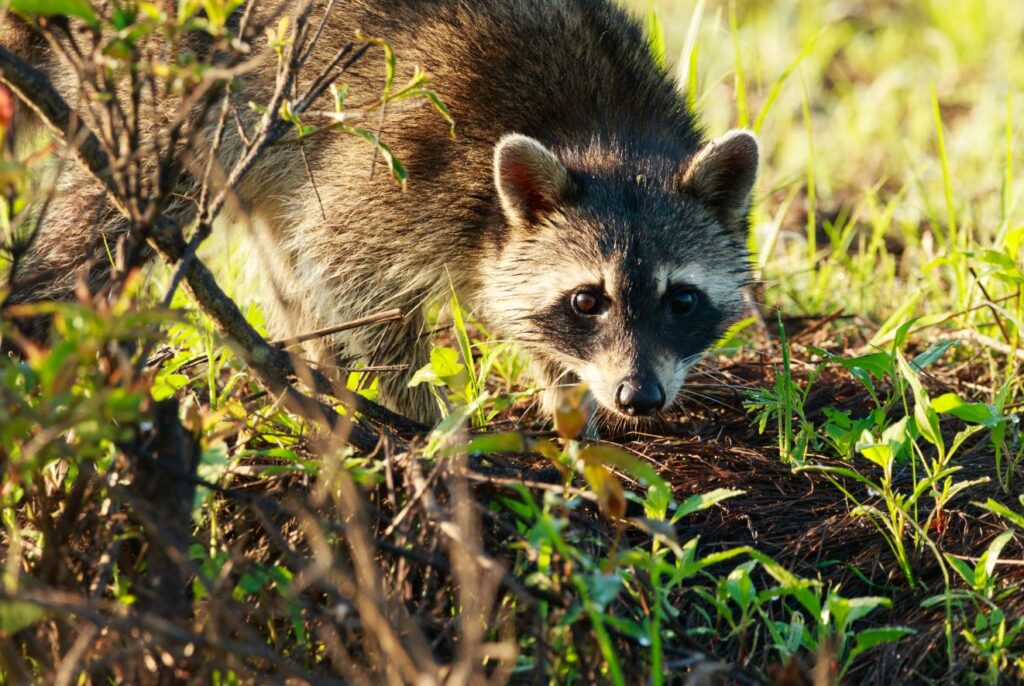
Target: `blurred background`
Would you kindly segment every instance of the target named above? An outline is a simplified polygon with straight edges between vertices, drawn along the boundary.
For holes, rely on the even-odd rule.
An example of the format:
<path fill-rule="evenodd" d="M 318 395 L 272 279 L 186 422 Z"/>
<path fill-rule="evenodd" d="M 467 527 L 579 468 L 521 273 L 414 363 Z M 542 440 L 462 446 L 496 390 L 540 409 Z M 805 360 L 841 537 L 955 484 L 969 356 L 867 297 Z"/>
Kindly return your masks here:
<path fill-rule="evenodd" d="M 803 312 L 824 312 L 840 307 L 883 320 L 897 309 L 926 315 L 967 307 L 973 289 L 970 271 L 990 271 L 997 256 L 965 255 L 991 249 L 1013 262 L 1018 258 L 1020 177 L 1013 171 L 1019 156 L 1019 130 L 1024 118 L 1019 88 L 1024 78 L 1024 3 L 958 0 L 740 1 L 629 0 L 630 9 L 644 15 L 655 44 L 702 114 L 711 135 L 736 125 L 756 129 L 764 149 L 752 247 L 767 283 L 770 304 Z"/>

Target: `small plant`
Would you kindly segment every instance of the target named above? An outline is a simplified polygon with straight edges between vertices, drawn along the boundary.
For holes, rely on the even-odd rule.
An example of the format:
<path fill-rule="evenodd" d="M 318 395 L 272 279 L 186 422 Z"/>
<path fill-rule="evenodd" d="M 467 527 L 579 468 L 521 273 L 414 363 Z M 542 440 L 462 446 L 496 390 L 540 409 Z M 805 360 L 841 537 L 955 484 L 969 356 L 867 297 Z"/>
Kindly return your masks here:
<path fill-rule="evenodd" d="M 901 351 L 914 320 L 897 328 L 891 349 L 847 358 L 815 348 L 825 362 L 813 370 L 802 390 L 791 380 L 788 341 L 782 332 L 783 363 L 772 392 L 754 391 L 745 406 L 757 415 L 761 432 L 773 416 L 778 426 L 781 456 L 797 470 L 824 474 L 857 506 L 853 513 L 869 517 L 889 545 L 911 587 L 916 583 L 906 539 L 911 538 L 915 553 L 925 547 L 927 532 L 935 525 L 941 532 L 944 508 L 953 498 L 988 479 L 956 481 L 953 476 L 961 469 L 953 459 L 967 440 L 983 428 L 989 428 L 993 445 L 1002 443 L 1007 420 L 994 405 L 965 402 L 952 393 L 931 400 L 918 377 L 924 368 L 938 360 L 954 345 L 948 341 L 937 344 L 908 362 Z M 825 408 L 826 421 L 819 428 L 807 420 L 803 407 L 812 385 L 828 364 L 838 364 L 865 388 L 876 408 L 864 417 L 855 419 L 832 408 Z M 807 450 L 830 448 L 851 466 L 822 465 L 806 460 Z M 972 423 L 947 443 L 940 429 L 940 414 L 951 415 Z M 856 468 L 851 459 L 858 454 L 881 470 L 873 477 Z M 896 484 L 896 467 L 905 465 L 910 468 L 911 478 L 905 489 Z M 866 496 L 857 495 L 835 477 L 848 479 L 865 487 Z M 886 381 L 893 386 L 893 393 L 881 394 L 876 381 Z M 918 439 L 932 445 L 936 455 L 929 459 Z M 884 507 L 880 508 L 869 501 L 879 497 Z M 896 420 L 891 418 L 902 410 L 905 415 Z M 794 432 L 793 421 L 799 422 L 800 429 Z M 924 508 L 926 496 L 932 502 Z"/>
<path fill-rule="evenodd" d="M 756 416 L 759 433 L 764 433 L 769 422 L 774 419 L 778 435 L 780 459 L 796 467 L 804 463 L 807 451 L 812 445 L 815 428 L 805 417 L 804 407 L 818 370 L 802 389 L 793 381 L 791 369 L 791 350 L 780 318 L 780 346 L 782 353 L 782 366 L 777 372 L 773 389 L 753 389 L 744 402 L 745 408 Z"/>
<path fill-rule="evenodd" d="M 522 358 L 510 350 L 509 344 L 472 343 L 467 326 L 468 317 L 454 293 L 448 307 L 453 321 L 452 329 L 455 347 L 436 346 L 432 349 L 430 362 L 415 373 L 409 383 L 410 387 L 428 383 L 434 392 L 442 416 L 448 416 L 454 407 L 473 406 L 472 421 L 474 427 L 484 427 L 518 398 L 527 394 L 510 392 L 490 398 L 486 390 L 489 377 L 493 372 L 501 375 L 510 385 L 521 378 L 523 370 Z"/>
<path fill-rule="evenodd" d="M 1014 530 L 1008 530 L 995 537 L 973 567 L 961 558 L 948 554 L 945 559 L 967 587 L 962 590 L 948 589 L 946 593 L 926 600 L 921 605 L 928 607 L 941 603 L 951 603 L 965 625 L 960 633 L 975 654 L 986 667 L 985 672 L 974 677 L 973 681 L 995 685 L 999 684 L 1010 668 L 1019 672 L 1024 666 L 1024 659 L 1019 656 L 1014 648 L 1015 643 L 1024 633 L 1024 618 L 1009 617 L 999 606 L 1021 590 L 1015 586 L 1001 587 L 997 582 L 996 570 L 1001 552 L 1015 536 Z"/>
<path fill-rule="evenodd" d="M 900 627 L 854 629 L 853 623 L 890 602 L 882 598 L 845 599 L 832 589 L 823 598 L 817 583 L 800 578 L 769 557 L 746 545 L 698 557 L 698 537 L 680 545 L 672 529 L 683 518 L 743 493 L 721 488 L 675 503 L 667 484 L 654 469 L 617 447 L 603 444 L 585 445 L 575 439 L 587 422 L 583 388 L 568 394 L 556 415 L 556 428 L 564 443 L 561 448 L 546 439 L 530 439 L 515 433 L 476 437 L 468 444 L 469 453 L 519 452 L 532 449 L 548 457 L 565 477 L 562 499 L 548 493 L 541 506 L 522 488 L 520 502 L 505 502 L 525 519 L 537 521 L 526 533 L 531 549 L 539 552 L 537 573 L 530 578 L 548 588 L 555 557 L 570 567 L 569 577 L 562 580 L 578 592 L 580 605 L 568 615 L 591 622 L 612 683 L 628 684 L 611 640 L 611 631 L 650 646 L 651 684 L 665 683 L 664 645 L 675 637 L 664 629 L 666 619 L 680 614 L 680 596 L 691 595 L 701 599 L 708 625 L 690 630 L 692 636 L 713 636 L 740 642 L 740 656 L 758 652 L 760 642 L 768 641 L 783 661 L 800 652 L 816 652 L 826 641 L 837 646 L 840 679 L 863 651 L 907 637 L 913 631 Z M 585 502 L 570 495 L 575 475 L 582 475 L 600 510 L 615 526 L 615 533 L 605 553 L 599 557 L 587 552 L 582 542 L 568 536 L 568 516 Z M 650 610 L 640 619 L 611 611 L 623 593 Z M 649 547 L 623 547 L 626 528 L 634 527 L 652 536 Z M 644 496 L 625 490 L 618 473 L 631 477 L 647 488 Z M 758 590 L 753 571 L 759 567 L 780 584 Z M 722 577 L 712 571 L 737 556 L 750 558 Z M 644 518 L 627 518 L 626 512 L 629 501 L 643 507 Z M 559 678 L 569 678 L 573 661 L 567 657 Z M 567 639 L 556 635 L 550 639 L 554 645 L 563 645 Z M 775 619 L 781 611 L 790 617 L 785 623 Z"/>

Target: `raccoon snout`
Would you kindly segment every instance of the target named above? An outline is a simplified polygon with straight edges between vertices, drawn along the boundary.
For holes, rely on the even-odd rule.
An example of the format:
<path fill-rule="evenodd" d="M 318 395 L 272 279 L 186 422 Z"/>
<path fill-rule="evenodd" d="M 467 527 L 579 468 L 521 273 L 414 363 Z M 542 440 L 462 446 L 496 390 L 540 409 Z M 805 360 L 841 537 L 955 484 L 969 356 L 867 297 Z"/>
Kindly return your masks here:
<path fill-rule="evenodd" d="M 630 416 L 650 416 L 655 414 L 663 408 L 666 400 L 665 392 L 661 383 L 656 380 L 642 380 L 634 378 L 628 378 L 619 384 L 615 394 L 616 405 L 620 411 Z"/>

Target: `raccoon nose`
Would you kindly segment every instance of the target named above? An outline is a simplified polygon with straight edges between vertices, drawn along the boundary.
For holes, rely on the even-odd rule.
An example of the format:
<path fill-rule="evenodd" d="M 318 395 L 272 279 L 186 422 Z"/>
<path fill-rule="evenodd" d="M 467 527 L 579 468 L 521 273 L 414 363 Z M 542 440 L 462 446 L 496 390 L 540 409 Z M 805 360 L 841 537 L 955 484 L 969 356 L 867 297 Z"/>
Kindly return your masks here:
<path fill-rule="evenodd" d="M 661 384 L 655 380 L 643 382 L 635 379 L 626 379 L 617 388 L 615 398 L 619 410 L 631 416 L 650 416 L 661 410 L 665 403 L 665 393 Z"/>

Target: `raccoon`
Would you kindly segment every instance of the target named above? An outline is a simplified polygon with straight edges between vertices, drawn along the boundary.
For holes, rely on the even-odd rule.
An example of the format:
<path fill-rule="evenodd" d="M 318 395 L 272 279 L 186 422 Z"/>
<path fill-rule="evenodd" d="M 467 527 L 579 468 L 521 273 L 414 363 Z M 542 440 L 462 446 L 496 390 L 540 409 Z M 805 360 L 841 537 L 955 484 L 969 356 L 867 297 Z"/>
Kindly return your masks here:
<path fill-rule="evenodd" d="M 708 141 L 668 73 L 654 61 L 639 23 L 607 0 L 350 0 L 336 5 L 318 2 L 318 13 L 330 11 L 311 69 L 358 33 L 387 38 L 411 76 L 412 64 L 423 68 L 457 121 L 457 137 L 449 138 L 446 124 L 419 111 L 394 111 L 385 119 L 383 135 L 411 175 L 407 193 L 370 177 L 375 151 L 346 137 L 324 137 L 306 148 L 306 162 L 292 148 L 275 147 L 236 191 L 254 240 L 255 258 L 244 261 L 271 297 L 267 320 L 275 336 L 322 327 L 395 306 L 408 314 L 402 325 L 383 332 L 358 331 L 326 341 L 310 354 L 325 365 L 338 358 L 409 367 L 409 372 L 380 378 L 383 403 L 420 421 L 434 422 L 439 409 L 428 388 L 408 386 L 411 374 L 430 359 L 424 307 L 454 291 L 495 337 L 516 342 L 530 354 L 548 412 L 558 406 L 560 388 L 581 381 L 609 417 L 650 417 L 673 405 L 692 366 L 743 311 L 742 291 L 749 278 L 746 239 L 751 196 L 758 169 L 759 148 L 753 134 L 739 129 Z M 89 181 L 72 177 L 58 197 L 25 271 L 29 275 L 57 266 L 65 276 L 81 265 L 98 235 L 124 231 L 115 213 L 101 211 L 85 222 L 82 210 L 103 196 Z M 351 93 L 374 98 L 383 85 L 380 65 L 364 58 L 345 78 Z M 247 99 L 268 98 L 274 82 L 272 64 L 248 76 Z M 230 126 L 222 160 L 229 165 L 242 148 Z M 32 297 L 53 297 L 72 290 L 66 276 Z M 187 197 L 172 209 L 184 223 L 196 209 Z"/>

